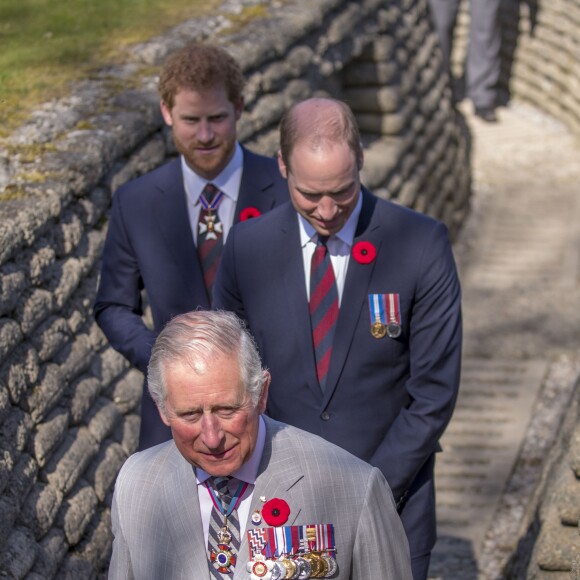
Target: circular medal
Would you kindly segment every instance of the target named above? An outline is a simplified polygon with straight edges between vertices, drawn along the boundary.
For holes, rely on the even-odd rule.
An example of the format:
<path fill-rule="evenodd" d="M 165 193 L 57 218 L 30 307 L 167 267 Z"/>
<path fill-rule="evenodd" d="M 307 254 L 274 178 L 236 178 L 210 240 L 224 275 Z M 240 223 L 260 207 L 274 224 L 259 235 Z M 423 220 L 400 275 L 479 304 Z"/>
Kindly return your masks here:
<path fill-rule="evenodd" d="M 262 520 L 260 510 L 257 509 L 252 513 L 251 520 L 254 525 L 258 525 L 260 524 Z"/>
<path fill-rule="evenodd" d="M 286 570 L 285 568 L 280 561 L 276 561 L 273 568 L 271 572 L 271 579 L 274 580 L 280 580 L 284 579 L 286 574 Z"/>
<path fill-rule="evenodd" d="M 325 577 L 330 578 L 334 576 L 338 569 L 338 565 L 335 558 L 327 554 L 322 554 L 322 558 L 328 566 L 328 570 Z"/>
<path fill-rule="evenodd" d="M 295 561 L 298 566 L 299 570 L 299 574 L 298 579 L 301 580 L 306 580 L 311 578 L 312 570 L 311 566 L 308 560 L 300 556 L 296 558 L 295 557 Z"/>
<path fill-rule="evenodd" d="M 298 578 L 297 573 L 298 575 L 299 571 L 297 564 L 293 561 L 285 558 L 280 561 L 286 570 L 285 579 L 292 580 Z"/>
<path fill-rule="evenodd" d="M 254 575 L 260 578 L 261 578 L 267 575 L 268 571 L 268 567 L 266 565 L 263 561 L 258 561 L 253 564 L 251 571 Z"/>
<path fill-rule="evenodd" d="M 307 560 L 311 567 L 311 578 L 321 578 L 320 573 L 323 566 L 321 562 L 322 560 L 319 555 L 313 553 L 309 553 L 302 556 Z"/>
<path fill-rule="evenodd" d="M 377 321 L 371 325 L 371 333 L 374 338 L 378 339 L 382 338 L 386 335 L 387 331 L 387 327 L 381 322 Z"/>
<path fill-rule="evenodd" d="M 386 327 L 386 331 L 387 335 L 391 338 L 396 338 L 400 336 L 401 334 L 401 327 L 398 323 L 394 322 L 390 322 Z"/>

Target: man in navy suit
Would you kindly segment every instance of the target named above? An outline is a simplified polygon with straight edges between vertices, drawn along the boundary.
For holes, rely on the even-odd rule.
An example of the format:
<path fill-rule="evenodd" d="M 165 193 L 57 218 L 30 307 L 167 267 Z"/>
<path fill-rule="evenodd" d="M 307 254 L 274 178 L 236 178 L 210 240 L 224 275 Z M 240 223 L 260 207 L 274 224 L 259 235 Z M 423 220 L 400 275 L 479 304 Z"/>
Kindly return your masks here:
<path fill-rule="evenodd" d="M 238 63 L 224 50 L 216 46 L 194 43 L 168 57 L 160 76 L 159 87 L 163 119 L 171 128 L 180 157 L 123 186 L 114 195 L 104 252 L 99 286 L 94 309 L 96 320 L 113 347 L 121 353 L 138 369 L 146 373 L 152 347 L 158 333 L 173 316 L 199 308 L 209 309 L 211 301 L 211 291 L 223 244 L 233 223 L 264 213 L 288 198 L 287 186 L 280 174 L 275 160 L 254 154 L 241 146 L 237 140 L 236 124 L 242 113 L 244 78 Z M 171 438 L 171 432 L 162 422 L 156 407 L 145 389 L 142 401 L 139 448 L 144 449 Z M 151 308 L 153 328 L 149 328 L 143 321 L 143 289 Z"/>
<path fill-rule="evenodd" d="M 330 99 L 310 99 L 294 106 L 282 119 L 279 167 L 288 182 L 291 201 L 249 224 L 235 226 L 227 242 L 214 289 L 214 308 L 233 311 L 247 322 L 272 377 L 266 412 L 270 416 L 321 436 L 380 468 L 391 486 L 410 545 L 414 580 L 426 578 L 431 551 L 435 542 L 434 460 L 441 436 L 451 416 L 458 392 L 461 351 L 461 315 L 459 282 L 445 225 L 431 218 L 372 195 L 360 183 L 363 153 L 355 118 L 346 104 Z"/>

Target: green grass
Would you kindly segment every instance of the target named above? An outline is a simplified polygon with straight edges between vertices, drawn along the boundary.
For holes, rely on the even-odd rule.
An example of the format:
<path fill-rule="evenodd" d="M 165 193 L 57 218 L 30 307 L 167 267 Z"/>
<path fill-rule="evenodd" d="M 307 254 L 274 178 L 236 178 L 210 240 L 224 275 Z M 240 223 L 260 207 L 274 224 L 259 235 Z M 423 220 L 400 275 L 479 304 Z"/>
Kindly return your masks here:
<path fill-rule="evenodd" d="M 29 115 L 35 105 L 66 93 L 71 81 L 82 78 L 100 66 L 122 61 L 124 49 L 130 44 L 146 40 L 185 20 L 209 14 L 219 5 L 219 0 L 0 0 L 0 135 L 6 135 Z"/>

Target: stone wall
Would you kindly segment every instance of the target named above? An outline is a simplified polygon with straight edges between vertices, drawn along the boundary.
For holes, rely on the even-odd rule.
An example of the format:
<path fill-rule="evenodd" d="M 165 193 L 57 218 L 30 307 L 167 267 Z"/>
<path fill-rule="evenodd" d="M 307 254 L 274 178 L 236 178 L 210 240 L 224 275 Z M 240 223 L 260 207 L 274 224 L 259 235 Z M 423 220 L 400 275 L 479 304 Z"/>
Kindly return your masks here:
<path fill-rule="evenodd" d="M 347 99 L 356 111 L 368 150 L 364 181 L 380 194 L 444 219 L 454 235 L 467 212 L 469 189 L 468 142 L 461 118 L 452 109 L 447 78 L 441 75 L 440 55 L 428 19 L 426 0 L 328 0 L 308 1 L 228 0 L 218 16 L 187 22 L 129 52 L 124 66 L 110 67 L 75 87 L 68 98 L 42 106 L 0 149 L 0 460 L 0 576 L 31 579 L 98 577 L 107 568 L 111 543 L 109 506 L 115 477 L 125 458 L 136 449 L 142 377 L 110 348 L 91 315 L 112 192 L 124 182 L 159 165 L 175 152 L 159 113 L 155 74 L 167 53 L 190 40 L 208 38 L 223 44 L 239 59 L 249 80 L 246 93 L 247 109 L 239 125 L 241 141 L 262 153 L 275 153 L 280 115 L 292 102 L 314 94 L 329 94 Z"/>
<path fill-rule="evenodd" d="M 501 0 L 502 50 L 502 71 L 500 91 L 500 105 L 512 98 L 528 102 L 563 122 L 573 133 L 580 134 L 580 0 Z M 578 530 L 580 515 L 580 448 L 579 411 L 580 385 L 576 384 L 572 401 L 558 433 L 548 435 L 553 439 L 551 448 L 544 450 L 544 457 L 533 459 L 536 463 L 542 461 L 543 474 L 539 481 L 532 501 L 524 508 L 525 514 L 518 514 L 524 524 L 517 538 L 511 538 L 511 545 L 516 547 L 502 575 L 506 578 L 556 580 L 572 578 L 580 580 L 580 560 Z M 456 28 L 456 40 L 452 59 L 454 74 L 461 77 L 468 39 L 469 0 L 462 0 Z M 547 434 L 539 433 L 538 439 L 546 438 Z"/>

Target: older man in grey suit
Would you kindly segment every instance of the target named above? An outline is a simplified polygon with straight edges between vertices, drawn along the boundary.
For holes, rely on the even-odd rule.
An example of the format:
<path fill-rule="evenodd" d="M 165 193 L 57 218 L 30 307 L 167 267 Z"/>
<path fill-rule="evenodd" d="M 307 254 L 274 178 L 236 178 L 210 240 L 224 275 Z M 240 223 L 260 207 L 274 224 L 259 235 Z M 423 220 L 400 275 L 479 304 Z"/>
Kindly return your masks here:
<path fill-rule="evenodd" d="M 148 386 L 164 421 L 172 430 L 173 440 L 131 456 L 122 468 L 115 487 L 112 510 L 114 539 L 109 578 L 163 579 L 252 578 L 319 578 L 403 580 L 412 579 L 407 541 L 389 487 L 380 471 L 321 438 L 262 416 L 266 404 L 270 375 L 263 369 L 255 344 L 233 313 L 199 311 L 178 316 L 167 325 L 155 343 L 148 373 Z"/>

